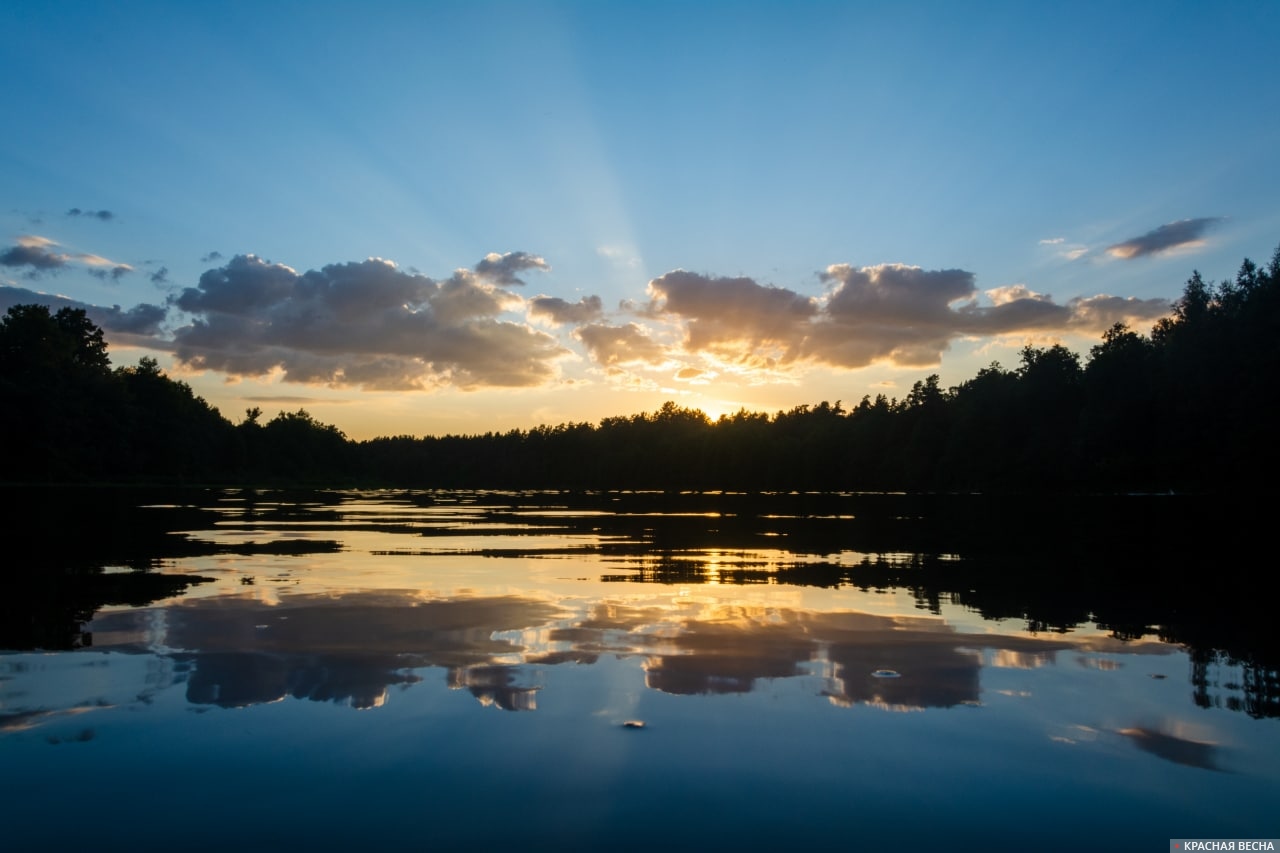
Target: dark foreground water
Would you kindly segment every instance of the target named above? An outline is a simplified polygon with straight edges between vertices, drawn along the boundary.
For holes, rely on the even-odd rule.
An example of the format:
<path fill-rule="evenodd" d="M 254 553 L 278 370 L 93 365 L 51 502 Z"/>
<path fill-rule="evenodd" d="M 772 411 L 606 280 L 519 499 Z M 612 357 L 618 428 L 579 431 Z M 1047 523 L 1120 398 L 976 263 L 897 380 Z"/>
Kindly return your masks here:
<path fill-rule="evenodd" d="M 830 845 L 829 849 L 1166 849 L 1171 837 L 1273 838 L 1280 835 L 1280 693 L 1264 571 L 1213 538 L 1186 538 L 1190 518 L 1206 524 L 1205 510 L 1144 497 L 1046 505 L 903 496 L 195 492 L 173 494 L 34 492 L 4 531 L 11 546 L 0 626 L 0 846 L 5 849 L 322 848 L 726 849 Z"/>

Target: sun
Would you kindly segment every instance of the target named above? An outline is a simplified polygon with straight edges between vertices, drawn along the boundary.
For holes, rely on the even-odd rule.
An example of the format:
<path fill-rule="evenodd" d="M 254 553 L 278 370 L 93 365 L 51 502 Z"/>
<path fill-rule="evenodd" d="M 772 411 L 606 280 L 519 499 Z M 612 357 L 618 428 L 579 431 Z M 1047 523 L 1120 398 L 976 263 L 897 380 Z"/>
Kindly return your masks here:
<path fill-rule="evenodd" d="M 695 395 L 690 401 L 690 407 L 695 408 L 706 414 L 710 421 L 715 422 L 722 416 L 731 415 L 745 407 L 741 402 L 734 401 L 700 395 Z"/>

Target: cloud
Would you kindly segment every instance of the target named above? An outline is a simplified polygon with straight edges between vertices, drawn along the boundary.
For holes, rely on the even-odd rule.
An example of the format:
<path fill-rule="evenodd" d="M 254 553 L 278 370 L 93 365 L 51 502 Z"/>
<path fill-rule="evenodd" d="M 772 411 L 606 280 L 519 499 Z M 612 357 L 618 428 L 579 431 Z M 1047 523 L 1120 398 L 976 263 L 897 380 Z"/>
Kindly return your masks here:
<path fill-rule="evenodd" d="M 1021 284 L 995 288 L 979 295 L 973 274 L 963 270 L 927 270 L 897 263 L 860 268 L 836 263 L 818 275 L 829 289 L 824 299 L 809 297 L 788 289 L 761 285 L 748 278 L 714 278 L 678 270 L 651 281 L 648 314 L 681 324 L 685 331 L 683 351 L 708 356 L 721 364 L 782 370 L 808 364 L 853 369 L 880 363 L 906 367 L 934 366 L 956 338 L 1024 333 L 1097 333 L 1118 321 L 1153 320 L 1169 312 L 1166 300 L 1139 300 L 1099 295 L 1060 303 Z M 610 348 L 582 338 L 593 358 L 617 357 L 629 341 L 609 339 Z M 645 338 L 644 362 L 661 363 L 656 343 Z"/>
<path fill-rule="evenodd" d="M 50 241 L 42 243 L 24 242 L 24 240 L 44 240 L 44 238 L 20 238 L 18 244 L 0 253 L 0 265 L 15 267 L 28 266 L 34 271 L 45 271 L 61 269 L 67 265 L 68 256 L 50 251 L 46 246 L 55 245 Z"/>
<path fill-rule="evenodd" d="M 951 306 L 958 302 L 972 302 L 976 294 L 973 274 L 959 269 L 929 271 L 899 263 L 857 268 L 845 264 L 830 265 L 819 278 L 832 287 L 820 322 L 815 323 L 802 351 L 806 357 L 820 363 L 847 368 L 863 367 L 878 361 L 896 365 L 917 367 L 935 364 L 953 339 L 967 333 L 975 324 L 983 324 L 984 318 L 971 303 L 967 318 Z M 987 311 L 1020 314 L 1025 321 L 1024 299 L 1015 299 Z M 984 325 L 1002 326 L 988 321 Z"/>
<path fill-rule="evenodd" d="M 224 256 L 219 251 L 211 251 L 200 258 L 200 263 L 210 263 L 222 260 Z"/>
<path fill-rule="evenodd" d="M 109 309 L 95 308 L 89 311 L 89 316 L 109 332 L 123 332 L 143 336 L 151 336 L 158 333 L 161 325 L 167 317 L 167 309 L 161 306 L 145 303 L 141 303 L 124 312 L 119 306 L 113 306 Z"/>
<path fill-rule="evenodd" d="M 134 269 L 130 265 L 117 262 L 95 254 L 85 253 L 69 253 L 54 251 L 59 244 L 49 238 L 36 235 L 23 235 L 18 238 L 15 245 L 0 253 L 0 265 L 12 267 L 29 267 L 28 277 L 38 277 L 41 272 L 55 272 L 67 267 L 74 262 L 89 267 L 88 272 L 98 278 L 116 280 Z"/>
<path fill-rule="evenodd" d="M 82 217 L 95 218 L 105 222 L 114 219 L 114 212 L 107 210 L 83 210 L 79 208 L 71 208 L 65 213 L 69 217 Z"/>
<path fill-rule="evenodd" d="M 1145 234 L 1108 247 L 1105 252 L 1113 257 L 1123 259 L 1132 259 L 1169 251 L 1174 249 L 1194 247 L 1201 244 L 1201 237 L 1209 228 L 1222 221 L 1221 216 L 1208 218 L 1186 219 L 1163 225 Z"/>
<path fill-rule="evenodd" d="M 158 335 L 167 316 L 167 309 L 161 306 L 143 303 L 126 310 L 117 305 L 105 307 L 82 302 L 63 296 L 53 295 L 18 287 L 0 286 L 0 313 L 15 305 L 26 304 L 44 305 L 55 311 L 64 307 L 84 309 L 89 319 L 109 333 L 146 337 Z"/>
<path fill-rule="evenodd" d="M 1171 306 L 1168 300 L 1156 298 L 1150 299 L 1140 299 L 1132 297 L 1118 297 L 1103 294 L 1089 297 L 1078 297 L 1068 301 L 1072 316 L 1071 326 L 1082 331 L 1091 332 L 1101 332 L 1120 322 L 1131 325 L 1156 321 L 1169 313 Z"/>
<path fill-rule="evenodd" d="M 149 276 L 150 281 L 154 284 L 162 287 L 170 284 L 168 277 L 169 269 L 163 266 Z"/>
<path fill-rule="evenodd" d="M 568 353 L 553 337 L 520 323 L 498 320 L 497 315 L 522 302 L 494 285 L 493 278 L 508 280 L 516 269 L 545 266 L 541 259 L 491 255 L 477 265 L 484 273 L 460 270 L 444 282 L 400 270 L 394 263 L 380 259 L 335 264 L 305 273 L 249 255 L 237 255 L 224 266 L 206 271 L 195 286 L 169 298 L 174 306 L 194 316 L 191 323 L 175 331 L 175 354 L 186 366 L 224 372 L 233 376 L 260 376 L 282 369 L 286 381 L 378 389 L 426 389 L 449 385 L 462 388 L 538 386 L 556 377 L 556 361 Z"/>
<path fill-rule="evenodd" d="M 132 271 L 132 267 L 126 264 L 122 264 L 101 256 L 95 254 L 85 253 L 78 253 L 67 256 L 91 267 L 123 267 L 128 271 Z"/>
<path fill-rule="evenodd" d="M 608 260 L 614 265 L 621 268 L 635 268 L 640 266 L 641 261 L 633 249 L 625 248 L 618 246 L 605 245 L 597 247 L 596 251 L 597 255 Z"/>
<path fill-rule="evenodd" d="M 659 342 L 653 340 L 643 328 L 633 322 L 624 325 L 592 324 L 583 326 L 574 331 L 574 336 L 583 343 L 592 359 L 601 365 L 616 366 L 631 364 L 660 365 L 668 359 L 667 348 Z"/>
<path fill-rule="evenodd" d="M 681 318 L 686 324 L 686 348 L 692 351 L 713 351 L 722 355 L 740 353 L 745 360 L 747 353 L 763 349 L 781 350 L 784 362 L 796 356 L 808 323 L 819 311 L 818 301 L 785 288 L 761 285 L 749 278 L 710 277 L 677 269 L 651 281 L 648 287 L 651 300 L 648 310 L 655 315 Z"/>
<path fill-rule="evenodd" d="M 809 353 L 816 360 L 837 366 L 860 367 L 878 360 L 901 366 L 929 366 L 936 363 L 957 337 L 1034 333 L 1100 332 L 1110 325 L 1112 316 L 1122 316 L 1127 320 L 1154 319 L 1169 312 L 1166 300 L 1118 300 L 1105 296 L 1072 299 L 1063 305 L 1022 285 L 991 289 L 985 295 L 991 304 L 982 304 L 977 298 L 973 274 L 962 270 L 927 271 L 916 267 L 895 264 L 855 269 L 846 265 L 831 266 L 821 277 L 836 284 L 826 305 L 824 323 L 817 324 Z"/>
<path fill-rule="evenodd" d="M 131 265 L 117 262 L 95 254 L 80 253 L 63 256 L 69 259 L 83 264 L 88 267 L 87 273 L 99 280 L 117 282 L 125 275 L 135 270 Z"/>
<path fill-rule="evenodd" d="M 603 316 L 602 298 L 593 295 L 581 298 L 577 303 L 571 303 L 557 297 L 539 296 L 530 301 L 530 318 L 545 319 L 553 325 L 582 324 L 598 320 Z"/>
<path fill-rule="evenodd" d="M 1054 237 L 1039 240 L 1038 245 L 1049 248 L 1053 250 L 1053 256 L 1069 261 L 1074 261 L 1087 254 L 1089 250 L 1087 246 L 1077 243 L 1068 243 L 1065 237 Z"/>
<path fill-rule="evenodd" d="M 255 395 L 241 397 L 248 402 L 257 402 L 293 405 L 331 404 L 344 401 L 336 401 L 331 398 L 299 395 Z"/>
<path fill-rule="evenodd" d="M 123 264 L 118 264 L 109 269 L 101 268 L 88 269 L 89 274 L 101 280 L 105 280 L 109 279 L 114 282 L 118 281 L 126 274 L 134 270 L 131 266 Z"/>
<path fill-rule="evenodd" d="M 517 277 L 516 273 L 531 269 L 550 271 L 551 268 L 543 258 L 521 251 L 503 254 L 489 253 L 475 265 L 474 272 L 482 278 L 495 284 L 503 286 L 523 285 L 524 281 Z"/>

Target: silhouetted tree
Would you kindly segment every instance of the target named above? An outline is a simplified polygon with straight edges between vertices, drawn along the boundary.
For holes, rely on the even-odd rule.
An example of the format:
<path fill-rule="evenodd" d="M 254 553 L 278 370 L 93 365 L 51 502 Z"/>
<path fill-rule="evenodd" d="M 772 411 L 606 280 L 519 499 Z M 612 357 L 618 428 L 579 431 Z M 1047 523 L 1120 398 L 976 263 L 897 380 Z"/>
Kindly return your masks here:
<path fill-rule="evenodd" d="M 261 443 L 254 457 L 262 467 L 261 472 L 270 478 L 298 482 L 326 482 L 337 484 L 345 481 L 352 475 L 350 447 L 345 435 L 335 426 L 319 422 L 304 409 L 293 412 L 281 412 L 261 429 L 258 438 Z"/>
<path fill-rule="evenodd" d="M 234 430 L 221 414 L 193 392 L 187 383 L 172 379 L 163 373 L 154 358 L 142 357 L 137 366 L 118 369 L 115 374 L 127 405 L 126 422 L 129 428 L 120 449 L 121 461 L 131 479 L 141 478 L 153 481 L 196 480 L 225 475 L 237 460 Z"/>
<path fill-rule="evenodd" d="M 102 331 L 92 323 L 82 309 L 64 308 L 52 313 L 43 305 L 19 305 L 10 308 L 0 323 L 0 443 L 6 458 L 3 477 L 25 480 L 56 479 L 87 479 L 101 474 L 107 468 L 110 439 L 116 430 L 109 361 Z"/>

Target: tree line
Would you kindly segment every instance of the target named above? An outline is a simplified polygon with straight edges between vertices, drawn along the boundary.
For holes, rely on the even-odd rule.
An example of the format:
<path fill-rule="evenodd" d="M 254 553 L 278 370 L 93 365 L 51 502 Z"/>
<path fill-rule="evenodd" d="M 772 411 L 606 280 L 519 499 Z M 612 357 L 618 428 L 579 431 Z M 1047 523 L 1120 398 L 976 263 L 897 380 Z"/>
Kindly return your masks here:
<path fill-rule="evenodd" d="M 256 407 L 234 424 L 147 357 L 134 366 L 111 369 L 103 334 L 80 309 L 15 305 L 0 322 L 0 433 L 6 456 L 0 479 L 13 482 L 195 482 L 241 484 L 309 483 L 427 488 L 485 488 L 763 490 L 1206 491 L 1257 490 L 1280 471 L 1280 453 L 1272 436 L 1277 408 L 1275 383 L 1280 374 L 1280 247 L 1265 267 L 1245 260 L 1234 278 L 1211 284 L 1194 273 L 1168 315 L 1144 335 L 1117 322 L 1084 357 L 1061 345 L 1024 347 L 1012 369 L 995 362 L 955 387 L 943 388 L 936 374 L 916 382 L 903 400 L 868 395 L 855 404 L 821 402 L 771 414 L 743 410 L 714 421 L 700 411 L 668 402 L 655 412 L 476 435 L 398 436 L 355 442 L 303 411 L 281 412 L 265 423 Z"/>

